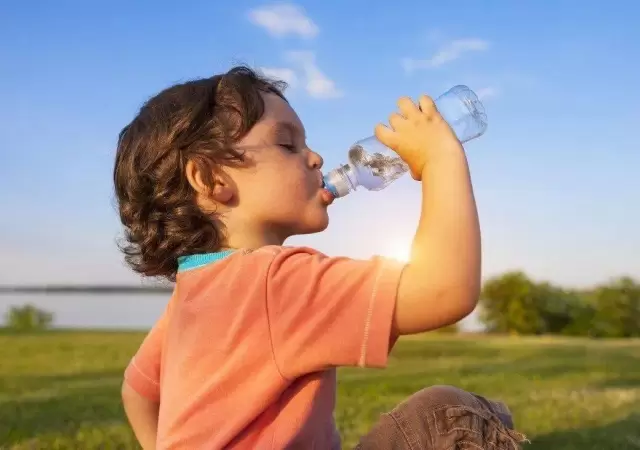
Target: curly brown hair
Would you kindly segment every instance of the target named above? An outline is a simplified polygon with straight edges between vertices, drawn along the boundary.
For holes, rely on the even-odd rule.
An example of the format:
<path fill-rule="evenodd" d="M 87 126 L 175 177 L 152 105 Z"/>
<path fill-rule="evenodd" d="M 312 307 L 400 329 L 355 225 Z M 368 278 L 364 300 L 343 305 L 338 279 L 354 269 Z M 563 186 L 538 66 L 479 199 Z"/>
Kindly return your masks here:
<path fill-rule="evenodd" d="M 224 229 L 213 211 L 204 211 L 197 205 L 195 192 L 187 180 L 185 172 L 186 161 L 193 161 L 203 175 L 203 179 L 209 186 L 213 186 L 213 176 L 224 166 L 242 164 L 244 155 L 233 146 L 262 118 L 265 106 L 261 93 L 273 93 L 283 98 L 285 83 L 264 78 L 246 66 L 231 68 L 227 73 L 174 85 L 158 93 L 143 105 L 135 118 L 120 131 L 113 175 L 116 198 L 125 239 L 119 246 L 132 270 L 147 276 L 162 277 L 175 281 L 179 256 L 217 251 L 224 242 Z"/>

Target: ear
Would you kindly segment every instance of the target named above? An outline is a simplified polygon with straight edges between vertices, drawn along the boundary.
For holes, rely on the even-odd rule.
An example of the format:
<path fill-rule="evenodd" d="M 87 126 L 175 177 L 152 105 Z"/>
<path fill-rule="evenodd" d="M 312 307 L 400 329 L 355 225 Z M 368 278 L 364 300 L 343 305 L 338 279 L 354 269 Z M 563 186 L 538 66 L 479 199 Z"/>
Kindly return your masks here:
<path fill-rule="evenodd" d="M 222 204 L 226 204 L 230 202 L 233 196 L 233 190 L 230 184 L 221 176 L 213 174 L 213 186 L 208 185 L 204 180 L 201 172 L 197 165 L 194 161 L 190 160 L 186 163 L 185 170 L 185 174 L 190 185 L 198 195 L 215 201 Z"/>

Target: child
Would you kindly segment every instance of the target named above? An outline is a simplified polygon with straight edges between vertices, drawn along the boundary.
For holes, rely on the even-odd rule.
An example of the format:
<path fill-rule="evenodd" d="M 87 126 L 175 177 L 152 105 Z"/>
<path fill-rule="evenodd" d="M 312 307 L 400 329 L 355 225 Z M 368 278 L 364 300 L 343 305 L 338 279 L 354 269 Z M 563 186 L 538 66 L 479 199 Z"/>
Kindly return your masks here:
<path fill-rule="evenodd" d="M 336 366 L 383 367 L 398 336 L 433 330 L 457 322 L 475 308 L 480 288 L 480 231 L 464 150 L 427 96 L 420 99 L 419 107 L 407 98 L 401 98 L 388 126 L 377 125 L 376 136 L 400 155 L 423 186 L 422 213 L 413 244 L 411 261 L 404 266 L 378 257 L 368 260 L 328 257 L 313 249 L 282 246 L 291 235 L 319 232 L 327 228 L 331 193 L 322 187 L 322 158 L 306 146 L 304 126 L 282 94 L 283 85 L 263 79 L 248 68 L 237 67 L 222 75 L 172 86 L 149 100 L 120 135 L 114 173 L 115 188 L 128 243 L 122 248 L 131 267 L 140 274 L 176 280 L 171 300 L 126 370 L 122 393 L 126 414 L 144 449 L 283 449 L 338 449 L 341 444 L 333 418 L 336 388 Z M 423 389 L 384 417 L 358 445 L 364 449 L 453 449 L 465 442 L 475 448 L 516 449 L 521 436 L 512 430 L 508 410 L 502 405 L 451 387 L 442 386 Z"/>

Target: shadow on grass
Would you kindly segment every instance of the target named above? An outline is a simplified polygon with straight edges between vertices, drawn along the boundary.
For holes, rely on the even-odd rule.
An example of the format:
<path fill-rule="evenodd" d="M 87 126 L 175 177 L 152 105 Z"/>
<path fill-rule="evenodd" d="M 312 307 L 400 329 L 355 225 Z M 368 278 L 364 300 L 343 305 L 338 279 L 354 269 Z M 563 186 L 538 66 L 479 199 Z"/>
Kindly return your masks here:
<path fill-rule="evenodd" d="M 532 444 L 524 446 L 524 450 L 552 450 L 556 449 L 569 450 L 640 450 L 640 413 L 630 415 L 624 419 L 604 426 L 571 430 L 559 431 L 531 438 Z"/>
<path fill-rule="evenodd" d="M 120 398 L 120 381 L 114 378 L 114 372 L 106 372 L 64 377 L 62 376 L 44 377 L 41 387 L 52 387 L 48 391 L 44 390 L 34 398 L 10 399 L 0 403 L 0 447 L 4 448 L 41 434 L 58 433 L 72 435 L 83 425 L 110 422 L 121 422 L 125 420 Z M 73 382 L 79 380 L 84 382 L 94 380 L 96 385 L 73 386 Z M 66 387 L 58 386 L 51 386 L 52 378 L 58 382 L 67 381 L 71 384 Z"/>
<path fill-rule="evenodd" d="M 617 378 L 608 380 L 602 382 L 597 384 L 597 387 L 605 389 L 611 388 L 628 389 L 640 389 L 640 372 L 634 373 L 627 373 L 619 375 Z M 638 409 L 640 410 L 640 405 Z M 640 445 L 638 448 L 640 449 Z"/>

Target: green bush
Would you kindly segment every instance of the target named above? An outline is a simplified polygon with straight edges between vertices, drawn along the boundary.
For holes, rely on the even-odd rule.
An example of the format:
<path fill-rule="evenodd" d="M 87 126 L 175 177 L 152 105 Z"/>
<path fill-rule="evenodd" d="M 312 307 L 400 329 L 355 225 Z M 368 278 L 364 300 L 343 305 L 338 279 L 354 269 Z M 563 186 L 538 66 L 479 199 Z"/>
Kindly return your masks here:
<path fill-rule="evenodd" d="M 6 327 L 11 330 L 24 332 L 25 331 L 38 331 L 50 328 L 53 322 L 54 317 L 53 313 L 40 309 L 31 304 L 27 304 L 22 306 L 14 306 L 10 307 L 6 315 Z"/>

